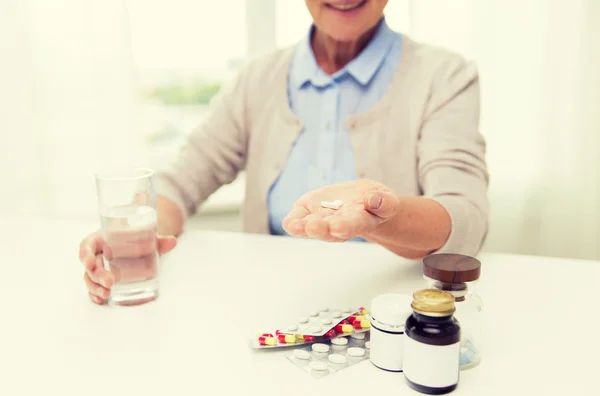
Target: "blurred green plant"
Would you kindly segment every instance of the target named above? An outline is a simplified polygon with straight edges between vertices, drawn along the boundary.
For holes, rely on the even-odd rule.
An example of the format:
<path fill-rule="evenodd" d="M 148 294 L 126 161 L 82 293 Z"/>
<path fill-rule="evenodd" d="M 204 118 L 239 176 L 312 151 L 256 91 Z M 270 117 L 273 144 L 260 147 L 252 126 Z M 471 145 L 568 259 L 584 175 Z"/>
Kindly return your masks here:
<path fill-rule="evenodd" d="M 169 144 L 175 141 L 180 138 L 184 133 L 174 125 L 169 122 L 160 129 L 148 134 L 146 138 L 147 143 L 151 145 Z"/>
<path fill-rule="evenodd" d="M 217 83 L 208 84 L 206 83 L 191 83 L 184 85 L 170 85 L 159 87 L 151 91 L 148 95 L 148 97 L 159 101 L 166 105 L 205 105 L 209 103 L 212 98 L 216 95 L 221 87 L 221 85 Z"/>

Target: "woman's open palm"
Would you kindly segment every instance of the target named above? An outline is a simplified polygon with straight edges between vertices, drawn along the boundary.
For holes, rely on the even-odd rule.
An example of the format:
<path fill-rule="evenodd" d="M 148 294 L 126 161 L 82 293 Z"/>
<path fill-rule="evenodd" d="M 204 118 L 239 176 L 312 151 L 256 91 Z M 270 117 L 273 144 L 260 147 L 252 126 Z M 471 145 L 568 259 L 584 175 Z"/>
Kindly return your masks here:
<path fill-rule="evenodd" d="M 330 185 L 307 193 L 297 200 L 289 214 L 283 220 L 283 228 L 292 236 L 304 237 L 333 242 L 340 242 L 356 237 L 365 236 L 372 232 L 381 224 L 393 216 L 398 211 L 399 201 L 396 195 L 383 184 L 370 180 L 364 179 Z M 320 206 L 323 201 L 332 202 L 336 200 L 344 201 L 342 206 L 337 210 Z"/>

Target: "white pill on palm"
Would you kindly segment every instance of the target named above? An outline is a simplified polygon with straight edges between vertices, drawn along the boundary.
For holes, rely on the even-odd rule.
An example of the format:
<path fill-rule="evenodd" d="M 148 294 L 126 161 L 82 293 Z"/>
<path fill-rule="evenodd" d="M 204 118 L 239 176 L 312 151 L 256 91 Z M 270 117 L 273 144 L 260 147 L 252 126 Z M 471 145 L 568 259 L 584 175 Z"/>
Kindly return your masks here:
<path fill-rule="evenodd" d="M 343 206 L 343 201 L 341 200 L 336 200 L 331 202 L 329 201 L 323 201 L 322 200 L 321 205 L 323 208 L 327 208 L 337 210 L 342 206 Z"/>

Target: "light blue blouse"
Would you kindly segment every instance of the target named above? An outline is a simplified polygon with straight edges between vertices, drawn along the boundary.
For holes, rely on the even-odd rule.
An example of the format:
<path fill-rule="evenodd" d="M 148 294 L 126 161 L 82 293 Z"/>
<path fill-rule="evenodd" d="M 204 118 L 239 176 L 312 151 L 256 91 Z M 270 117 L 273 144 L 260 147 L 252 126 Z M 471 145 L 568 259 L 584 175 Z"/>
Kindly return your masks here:
<path fill-rule="evenodd" d="M 381 99 L 390 85 L 399 64 L 402 44 L 401 35 L 391 30 L 383 18 L 372 40 L 362 52 L 344 68 L 330 77 L 317 64 L 310 42 L 314 26 L 304 40 L 300 42 L 295 50 L 290 69 L 288 85 L 288 99 L 292 110 L 303 122 L 305 126 L 291 150 L 284 168 L 270 190 L 268 200 L 269 221 L 271 233 L 277 235 L 286 235 L 281 223 L 299 197 L 312 190 L 328 185 L 355 179 L 355 169 L 353 151 L 345 124 L 346 116 L 366 111 Z"/>

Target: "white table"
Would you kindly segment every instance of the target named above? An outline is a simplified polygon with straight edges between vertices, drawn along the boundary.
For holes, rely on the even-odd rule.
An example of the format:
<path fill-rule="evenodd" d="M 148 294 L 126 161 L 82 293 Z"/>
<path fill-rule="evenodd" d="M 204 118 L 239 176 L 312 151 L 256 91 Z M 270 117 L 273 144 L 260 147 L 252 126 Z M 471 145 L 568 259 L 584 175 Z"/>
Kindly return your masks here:
<path fill-rule="evenodd" d="M 249 348 L 248 337 L 261 330 L 277 328 L 320 306 L 366 306 L 375 295 L 387 292 L 409 293 L 424 286 L 419 264 L 398 258 L 375 245 L 357 243 L 333 244 L 279 237 L 255 236 L 240 234 L 187 232 L 176 250 L 163 258 L 161 296 L 156 302 L 133 308 L 114 308 L 93 305 L 86 297 L 76 250 L 80 238 L 92 225 L 74 223 L 0 220 L 2 284 L 0 288 L 1 319 L 0 338 L 0 395 L 252 395 L 319 395 L 356 394 L 407 395 L 416 394 L 405 385 L 403 375 L 379 370 L 366 361 L 317 381 L 285 359 L 283 351 L 257 351 Z M 600 280 L 600 262 L 490 254 L 480 256 L 484 266 L 480 286 L 486 317 L 484 329 L 487 339 L 482 364 L 463 373 L 455 395 L 592 395 L 597 389 L 600 365 L 598 287 Z"/>

